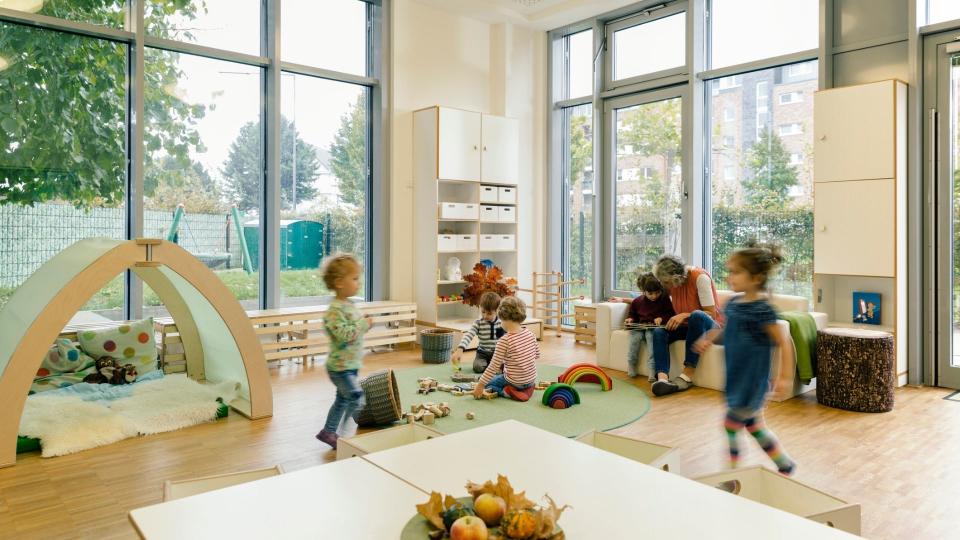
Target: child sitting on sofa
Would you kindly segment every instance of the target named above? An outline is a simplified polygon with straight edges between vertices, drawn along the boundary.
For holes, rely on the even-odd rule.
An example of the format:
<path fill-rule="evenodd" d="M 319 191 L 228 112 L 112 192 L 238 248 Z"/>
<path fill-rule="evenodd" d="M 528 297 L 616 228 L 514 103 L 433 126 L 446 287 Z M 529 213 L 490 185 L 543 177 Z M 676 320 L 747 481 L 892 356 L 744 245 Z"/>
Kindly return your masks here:
<path fill-rule="evenodd" d="M 485 389 L 496 393 L 503 397 L 509 397 L 513 391 L 528 391 L 537 381 L 537 368 L 536 363 L 540 356 L 539 346 L 534 335 L 526 328 L 521 325 L 526 317 L 526 307 L 522 300 L 515 297 L 505 297 L 500 304 L 498 314 L 506 333 L 498 342 L 492 359 L 480 378 L 473 393 L 474 397 L 481 397 Z"/>
<path fill-rule="evenodd" d="M 642 294 L 632 300 L 625 324 L 636 323 L 642 324 L 661 325 L 676 314 L 669 296 L 660 282 L 652 273 L 645 273 L 638 276 L 636 283 Z M 646 341 L 646 350 L 649 378 L 650 383 L 656 381 L 656 371 L 653 358 L 653 328 L 648 329 L 633 329 L 630 333 L 630 337 L 627 360 L 629 377 L 633 378 L 638 376 L 638 360 L 641 344 Z"/>
<path fill-rule="evenodd" d="M 495 292 L 489 291 L 483 294 L 480 299 L 480 306 L 482 317 L 474 322 L 472 326 L 465 332 L 459 345 L 453 354 L 451 360 L 455 368 L 459 371 L 461 355 L 475 336 L 479 339 L 479 343 L 473 365 L 474 373 L 483 373 L 492 358 L 498 340 L 505 332 L 497 315 L 497 311 L 502 298 Z"/>

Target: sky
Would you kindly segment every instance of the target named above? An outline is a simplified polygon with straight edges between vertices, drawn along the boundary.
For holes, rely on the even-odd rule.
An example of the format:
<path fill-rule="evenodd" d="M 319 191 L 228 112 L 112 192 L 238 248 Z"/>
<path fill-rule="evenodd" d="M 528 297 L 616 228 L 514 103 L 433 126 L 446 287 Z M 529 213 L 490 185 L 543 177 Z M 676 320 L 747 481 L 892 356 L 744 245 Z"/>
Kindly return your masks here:
<path fill-rule="evenodd" d="M 243 124 L 259 119 L 261 85 L 258 68 L 180 53 L 178 64 L 183 74 L 176 88 L 171 90 L 191 104 L 215 105 L 196 126 L 208 151 L 193 156 L 216 178 L 229 153 L 229 148 Z M 357 0 L 284 0 L 281 16 L 281 56 L 286 61 L 363 75 L 366 55 L 365 4 Z M 364 89 L 360 86 L 285 73 L 282 78 L 281 101 L 282 114 L 296 123 L 297 130 L 304 141 L 327 150 L 340 124 L 340 120 Z M 191 28 L 198 44 L 255 54 L 259 54 L 260 0 L 206 0 L 209 9 L 190 22 L 176 21 Z"/>

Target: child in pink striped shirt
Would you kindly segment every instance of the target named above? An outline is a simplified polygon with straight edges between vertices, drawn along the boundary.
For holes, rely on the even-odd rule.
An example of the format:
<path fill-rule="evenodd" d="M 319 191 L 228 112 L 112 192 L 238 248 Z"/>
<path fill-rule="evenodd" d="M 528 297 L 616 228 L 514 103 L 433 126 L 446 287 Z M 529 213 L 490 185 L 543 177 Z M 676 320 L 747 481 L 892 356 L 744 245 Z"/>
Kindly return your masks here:
<path fill-rule="evenodd" d="M 498 313 L 502 326 L 506 333 L 497 343 L 492 359 L 480 378 L 473 393 L 475 397 L 481 397 L 485 389 L 497 392 L 500 396 L 509 397 L 504 391 L 507 385 L 517 390 L 526 390 L 535 384 L 537 379 L 537 370 L 536 363 L 540 356 L 539 346 L 534 335 L 522 325 L 526 317 L 526 305 L 517 297 L 506 297 L 500 303 Z"/>

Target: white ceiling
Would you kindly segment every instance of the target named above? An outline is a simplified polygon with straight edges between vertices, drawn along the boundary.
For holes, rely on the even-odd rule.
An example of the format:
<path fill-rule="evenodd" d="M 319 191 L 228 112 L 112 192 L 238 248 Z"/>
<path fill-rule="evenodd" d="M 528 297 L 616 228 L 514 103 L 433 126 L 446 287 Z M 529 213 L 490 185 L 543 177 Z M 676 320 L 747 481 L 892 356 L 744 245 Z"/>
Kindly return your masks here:
<path fill-rule="evenodd" d="M 507 22 L 541 30 L 550 30 L 573 23 L 637 2 L 637 0 L 418 0 L 423 3 L 491 23 Z"/>

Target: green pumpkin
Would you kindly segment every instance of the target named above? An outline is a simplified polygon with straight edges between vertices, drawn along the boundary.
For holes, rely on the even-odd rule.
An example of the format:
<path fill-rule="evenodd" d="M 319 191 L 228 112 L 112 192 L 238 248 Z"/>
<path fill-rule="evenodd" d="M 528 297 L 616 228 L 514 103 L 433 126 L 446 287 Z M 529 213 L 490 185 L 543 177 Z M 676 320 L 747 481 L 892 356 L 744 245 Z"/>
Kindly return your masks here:
<path fill-rule="evenodd" d="M 509 512 L 504 516 L 500 524 L 501 532 L 507 537 L 514 540 L 526 540 L 532 538 L 536 532 L 537 526 L 537 518 L 534 512 L 528 509 L 517 509 Z"/>
<path fill-rule="evenodd" d="M 445 510 L 442 514 L 443 523 L 447 531 L 449 531 L 454 522 L 461 517 L 468 516 L 475 516 L 475 512 L 471 507 L 458 503 Z"/>

